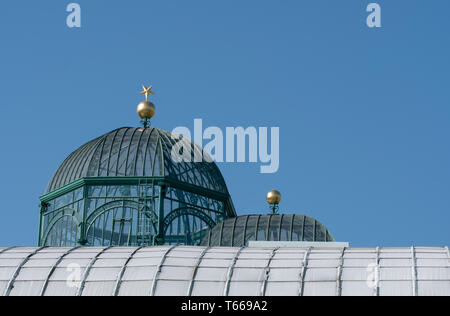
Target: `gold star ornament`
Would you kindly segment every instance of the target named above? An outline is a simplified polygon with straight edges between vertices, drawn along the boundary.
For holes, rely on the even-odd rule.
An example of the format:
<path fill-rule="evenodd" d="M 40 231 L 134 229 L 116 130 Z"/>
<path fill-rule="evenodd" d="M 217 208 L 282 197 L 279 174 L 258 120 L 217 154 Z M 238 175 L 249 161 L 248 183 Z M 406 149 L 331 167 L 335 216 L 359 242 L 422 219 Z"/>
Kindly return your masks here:
<path fill-rule="evenodd" d="M 145 95 L 147 102 L 148 100 L 148 96 L 150 95 L 154 95 L 154 92 L 150 90 L 152 90 L 152 85 L 151 85 L 148 87 L 147 88 L 144 84 L 142 87 L 143 87 L 143 91 L 139 93 L 142 95 Z"/>

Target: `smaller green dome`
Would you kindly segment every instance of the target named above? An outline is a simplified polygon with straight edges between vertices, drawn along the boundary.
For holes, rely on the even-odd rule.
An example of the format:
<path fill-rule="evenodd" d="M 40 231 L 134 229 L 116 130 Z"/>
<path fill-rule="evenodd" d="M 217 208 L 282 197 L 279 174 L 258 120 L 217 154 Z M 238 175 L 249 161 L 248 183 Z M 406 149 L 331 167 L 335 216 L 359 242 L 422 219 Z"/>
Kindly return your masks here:
<path fill-rule="evenodd" d="M 201 245 L 215 247 L 220 246 L 239 247 L 246 246 L 249 241 L 257 240 L 260 241 L 297 241 L 320 242 L 331 242 L 335 240 L 325 226 L 315 219 L 304 215 L 294 214 L 272 214 L 270 215 L 249 215 L 236 217 L 227 219 L 214 227 L 210 231 L 202 240 Z"/>

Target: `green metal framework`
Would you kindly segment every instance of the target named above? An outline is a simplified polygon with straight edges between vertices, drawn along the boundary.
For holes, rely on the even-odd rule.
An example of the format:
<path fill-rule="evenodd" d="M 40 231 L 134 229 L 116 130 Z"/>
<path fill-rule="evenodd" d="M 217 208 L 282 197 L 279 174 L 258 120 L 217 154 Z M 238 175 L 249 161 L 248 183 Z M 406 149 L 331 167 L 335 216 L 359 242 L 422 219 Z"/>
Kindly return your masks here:
<path fill-rule="evenodd" d="M 225 219 L 236 216 L 233 205 L 222 176 L 216 165 L 205 157 L 201 162 L 173 162 L 170 155 L 173 147 L 177 142 L 192 147 L 192 153 L 199 152 L 205 155 L 199 147 L 187 140 L 158 129 L 151 128 L 123 128 L 113 131 L 82 146 L 68 157 L 59 168 L 50 182 L 45 195 L 41 197 L 41 215 L 39 231 L 39 246 L 75 246 L 79 245 L 98 246 L 136 246 L 172 244 L 198 245 L 207 232 L 218 223 Z"/>

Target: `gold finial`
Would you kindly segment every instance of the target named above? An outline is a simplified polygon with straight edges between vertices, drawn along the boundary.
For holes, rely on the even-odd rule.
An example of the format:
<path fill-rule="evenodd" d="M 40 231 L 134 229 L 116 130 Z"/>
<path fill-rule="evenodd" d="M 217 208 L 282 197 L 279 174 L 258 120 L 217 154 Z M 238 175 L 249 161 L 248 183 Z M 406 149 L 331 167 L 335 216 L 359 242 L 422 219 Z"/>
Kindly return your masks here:
<path fill-rule="evenodd" d="M 270 205 L 272 213 L 274 214 L 278 213 L 279 206 L 278 206 L 281 201 L 281 194 L 279 191 L 275 190 L 272 190 L 268 192 L 266 197 L 267 201 Z"/>
<path fill-rule="evenodd" d="M 141 86 L 143 87 L 143 91 L 141 92 L 140 93 L 140 94 L 145 95 L 146 99 L 147 102 L 148 100 L 148 96 L 150 95 L 154 95 L 154 92 L 150 90 L 152 90 L 152 85 L 151 85 L 148 87 L 145 86 L 145 85 Z"/>
<path fill-rule="evenodd" d="M 137 108 L 137 112 L 141 119 L 142 119 L 142 123 L 145 129 L 149 124 L 149 119 L 150 119 L 154 116 L 155 112 L 155 107 L 153 103 L 147 100 L 149 95 L 154 95 L 154 92 L 150 90 L 152 90 L 152 85 L 148 86 L 147 88 L 144 84 L 143 87 L 143 91 L 139 93 L 145 96 L 146 100 L 141 102 L 138 106 Z"/>

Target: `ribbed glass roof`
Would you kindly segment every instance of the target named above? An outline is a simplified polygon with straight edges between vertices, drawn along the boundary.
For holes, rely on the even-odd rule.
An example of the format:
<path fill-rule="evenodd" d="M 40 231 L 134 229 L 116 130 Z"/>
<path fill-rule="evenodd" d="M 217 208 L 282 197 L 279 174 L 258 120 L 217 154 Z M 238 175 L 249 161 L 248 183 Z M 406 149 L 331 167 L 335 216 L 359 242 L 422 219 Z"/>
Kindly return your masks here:
<path fill-rule="evenodd" d="M 448 247 L 374 248 L 284 248 L 173 247 L 165 247 L 61 248 L 0 248 L 0 296 L 16 296 L 20 295 L 41 296 L 153 296 L 167 295 L 174 296 L 322 296 L 450 296 L 450 261 Z"/>
<path fill-rule="evenodd" d="M 256 240 L 261 241 L 300 241 L 323 242 L 334 241 L 334 239 L 325 226 L 313 218 L 307 216 L 296 214 L 272 214 L 270 215 L 247 215 L 228 219 L 215 226 L 203 239 L 201 245 L 206 246 L 235 246 L 239 247 L 247 245 L 248 241 Z"/>
<path fill-rule="evenodd" d="M 199 157 L 206 157 L 201 148 L 187 139 L 163 130 L 152 127 L 146 128 L 137 128 L 125 127 L 114 130 L 87 143 L 76 150 L 62 163 L 49 183 L 45 193 L 53 191 L 80 178 L 93 177 L 169 177 L 183 182 L 219 192 L 227 193 L 226 185 L 220 172 L 214 162 L 208 162 L 209 158 L 199 162 L 174 162 L 171 155 L 172 149 L 177 142 L 185 148 L 191 148 L 192 153 L 199 153 Z"/>

